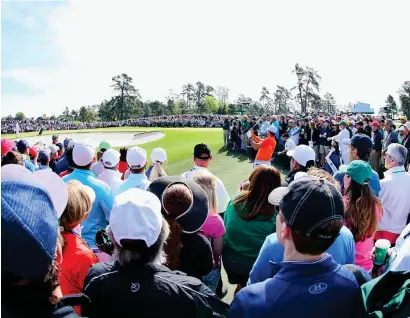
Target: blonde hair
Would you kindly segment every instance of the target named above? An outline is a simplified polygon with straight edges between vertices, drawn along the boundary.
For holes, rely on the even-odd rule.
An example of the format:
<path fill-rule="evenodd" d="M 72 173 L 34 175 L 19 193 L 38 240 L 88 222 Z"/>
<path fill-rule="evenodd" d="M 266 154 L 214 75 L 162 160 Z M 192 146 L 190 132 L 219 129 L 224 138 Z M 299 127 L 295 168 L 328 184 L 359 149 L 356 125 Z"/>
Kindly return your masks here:
<path fill-rule="evenodd" d="M 68 200 L 67 205 L 63 213 L 60 218 L 60 226 L 65 230 L 71 230 L 87 218 L 90 211 L 92 207 L 92 201 L 89 195 L 80 182 L 76 180 L 72 180 L 67 183 L 68 195 Z"/>
<path fill-rule="evenodd" d="M 324 170 L 316 167 L 312 167 L 307 171 L 307 175 L 312 176 L 319 178 L 324 179 L 328 181 L 334 185 L 341 194 L 341 186 L 339 182 L 330 174 Z"/>
<path fill-rule="evenodd" d="M 151 181 L 151 182 L 157 179 L 157 178 L 167 176 L 167 175 L 164 169 L 163 168 L 163 163 L 161 163 L 157 161 L 158 162 L 155 162 L 150 173 L 149 177 L 149 181 Z"/>
<path fill-rule="evenodd" d="M 213 175 L 209 172 L 205 170 L 202 170 L 195 174 L 196 175 L 192 178 L 197 184 L 201 186 L 206 193 L 208 197 L 209 209 L 210 213 L 217 214 L 216 207 L 217 202 L 216 193 L 216 179 L 214 175 Z"/>

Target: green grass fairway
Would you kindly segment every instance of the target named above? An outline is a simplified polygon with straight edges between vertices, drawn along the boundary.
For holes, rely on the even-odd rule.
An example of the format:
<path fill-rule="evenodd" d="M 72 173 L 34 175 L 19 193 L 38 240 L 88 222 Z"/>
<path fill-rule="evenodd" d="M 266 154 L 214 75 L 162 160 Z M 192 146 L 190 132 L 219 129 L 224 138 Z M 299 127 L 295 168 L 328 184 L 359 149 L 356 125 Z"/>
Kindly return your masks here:
<path fill-rule="evenodd" d="M 168 157 L 168 163 L 166 167 L 167 174 L 172 175 L 179 175 L 193 167 L 193 157 L 192 155 L 194 146 L 199 143 L 206 143 L 212 151 L 213 159 L 210 165 L 210 170 L 222 180 L 231 196 L 235 195 L 239 188 L 239 184 L 246 180 L 252 170 L 252 163 L 246 155 L 224 150 L 222 129 L 212 128 L 160 128 L 130 127 L 121 127 L 119 128 L 108 128 L 81 130 L 63 131 L 58 131 L 58 133 L 110 132 L 127 131 L 135 132 L 142 131 L 162 131 L 166 136 L 158 140 L 141 145 L 150 154 L 153 148 L 160 147 L 166 149 Z M 30 133 L 20 133 L 19 138 L 29 137 L 38 135 L 37 131 Z M 44 131 L 42 136 L 53 135 L 57 131 Z M 14 134 L 2 135 L 2 138 L 16 139 Z"/>
<path fill-rule="evenodd" d="M 252 170 L 252 163 L 246 155 L 235 152 L 229 151 L 223 148 L 223 134 L 222 129 L 212 128 L 154 128 L 132 127 L 122 127 L 118 128 L 109 128 L 82 130 L 66 131 L 59 131 L 59 133 L 109 132 L 128 131 L 134 132 L 143 131 L 159 131 L 165 133 L 165 137 L 139 146 L 146 149 L 149 156 L 153 148 L 162 147 L 167 151 L 168 159 L 168 163 L 165 169 L 168 175 L 179 175 L 193 167 L 193 149 L 196 144 L 201 143 L 206 143 L 212 151 L 213 159 L 208 169 L 222 180 L 232 198 L 238 193 L 240 184 L 249 177 Z M 224 270 L 222 272 L 224 285 L 228 287 L 228 294 L 223 300 L 229 303 L 232 301 L 235 286 L 229 284 Z M 20 134 L 19 138 L 34 136 L 38 135 L 38 132 Z M 51 135 L 57 133 L 54 131 L 44 131 L 42 135 Z M 2 135 L 3 138 L 15 139 L 15 134 L 11 135 Z"/>

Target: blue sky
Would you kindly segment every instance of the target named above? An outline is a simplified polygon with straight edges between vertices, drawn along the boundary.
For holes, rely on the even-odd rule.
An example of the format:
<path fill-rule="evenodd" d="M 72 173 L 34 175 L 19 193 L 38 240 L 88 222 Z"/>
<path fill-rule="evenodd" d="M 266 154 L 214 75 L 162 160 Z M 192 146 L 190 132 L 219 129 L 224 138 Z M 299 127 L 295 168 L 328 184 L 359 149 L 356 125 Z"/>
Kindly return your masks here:
<path fill-rule="evenodd" d="M 52 42 L 52 35 L 47 24 L 47 16 L 56 8 L 67 4 L 61 1 L 7 1 L 1 3 L 1 44 L 2 49 L 1 54 L 2 82 L 2 94 L 16 94 L 29 95 L 36 92 L 23 82 L 13 78 L 3 76 L 3 72 L 18 69 L 29 69 L 34 67 L 47 69 L 57 67 L 60 62 L 60 58 L 55 46 Z"/>
<path fill-rule="evenodd" d="M 66 106 L 75 110 L 84 105 L 96 104 L 112 96 L 111 77 L 124 72 L 131 76 L 144 99 L 163 100 L 171 88 L 178 93 L 183 84 L 200 81 L 213 86 L 224 86 L 230 88 L 229 99 L 233 102 L 240 93 L 258 100 L 263 85 L 273 92 L 277 84 L 290 88 L 296 84 L 292 68 L 297 63 L 315 68 L 322 77 L 321 95 L 331 92 L 339 105 L 358 101 L 370 103 L 375 110 L 384 105 L 387 95 L 391 94 L 397 99 L 397 91 L 410 75 L 408 28 L 409 0 L 386 1 L 358 0 L 333 1 L 323 0 L 308 1 L 256 0 L 252 1 L 230 0 L 209 0 L 205 2 L 188 0 L 134 0 L 2 1 L 1 8 L 2 44 L 1 105 L 2 116 L 22 111 L 28 116 L 60 114 Z"/>

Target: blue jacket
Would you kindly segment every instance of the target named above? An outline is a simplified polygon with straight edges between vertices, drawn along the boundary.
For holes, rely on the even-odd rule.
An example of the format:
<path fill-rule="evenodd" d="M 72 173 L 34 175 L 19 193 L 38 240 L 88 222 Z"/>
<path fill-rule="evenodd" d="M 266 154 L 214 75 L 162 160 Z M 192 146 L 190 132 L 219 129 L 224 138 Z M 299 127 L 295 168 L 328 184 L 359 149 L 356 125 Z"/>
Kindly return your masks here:
<path fill-rule="evenodd" d="M 294 261 L 275 263 L 275 276 L 262 282 L 246 287 L 239 292 L 231 305 L 228 317 L 290 317 L 294 318 L 305 317 L 326 318 L 330 317 L 335 318 L 355 317 L 360 308 L 360 289 L 352 271 L 345 267 L 336 263 L 329 254 L 317 262 L 300 262 Z M 368 274 L 358 267 L 354 267 L 368 279 Z"/>
<path fill-rule="evenodd" d="M 379 176 L 373 169 L 372 172 L 372 176 L 369 182 L 369 186 L 372 191 L 376 197 L 379 197 L 379 194 L 381 189 Z M 332 176 L 340 183 L 342 191 L 342 194 L 344 194 L 344 177 L 345 173 L 340 171 L 338 171 Z"/>
<path fill-rule="evenodd" d="M 66 157 L 66 153 L 64 153 L 56 164 L 55 169 L 55 171 L 58 175 L 59 174 L 67 170 L 69 167 L 68 161 Z"/>
<path fill-rule="evenodd" d="M 378 128 L 378 130 L 374 132 L 373 137 L 373 149 L 379 151 L 383 150 L 382 149 L 383 134 Z"/>
<path fill-rule="evenodd" d="M 82 224 L 83 227 L 82 232 L 82 236 L 90 247 L 95 247 L 95 236 L 98 230 L 103 229 L 108 225 L 109 218 L 113 203 L 114 198 L 111 192 L 109 185 L 98 179 L 95 173 L 89 170 L 74 169 L 72 173 L 63 177 L 63 181 L 66 183 L 71 180 L 76 180 L 92 188 L 95 192 L 96 197 L 88 217 Z"/>
<path fill-rule="evenodd" d="M 265 241 L 262 246 L 257 259 L 254 264 L 249 276 L 248 285 L 249 285 L 261 282 L 273 276 L 273 267 L 272 263 L 279 263 L 283 261 L 284 253 L 284 248 L 277 238 L 277 234 L 274 233 L 266 237 Z M 346 264 L 354 264 L 355 258 L 355 244 L 353 236 L 351 232 L 347 227 L 343 226 L 337 239 L 329 248 L 326 252 L 332 256 L 336 263 L 343 265 Z"/>

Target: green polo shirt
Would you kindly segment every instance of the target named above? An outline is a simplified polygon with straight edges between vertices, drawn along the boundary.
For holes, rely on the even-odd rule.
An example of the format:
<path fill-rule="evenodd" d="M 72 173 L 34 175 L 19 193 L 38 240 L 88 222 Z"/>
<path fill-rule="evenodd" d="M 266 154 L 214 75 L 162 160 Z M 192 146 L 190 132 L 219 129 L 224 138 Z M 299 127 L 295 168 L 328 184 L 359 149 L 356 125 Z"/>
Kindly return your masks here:
<path fill-rule="evenodd" d="M 260 250 L 264 242 L 266 237 L 276 231 L 276 213 L 271 219 L 267 220 L 265 216 L 260 216 L 252 220 L 247 221 L 241 218 L 238 213 L 241 209 L 240 205 L 234 207 L 234 200 L 231 200 L 226 210 L 224 217 L 224 222 L 226 230 L 224 238 L 224 253 L 229 253 L 231 257 L 232 257 L 248 266 L 252 266 L 257 258 Z M 246 214 L 250 210 L 246 207 L 241 213 Z"/>

